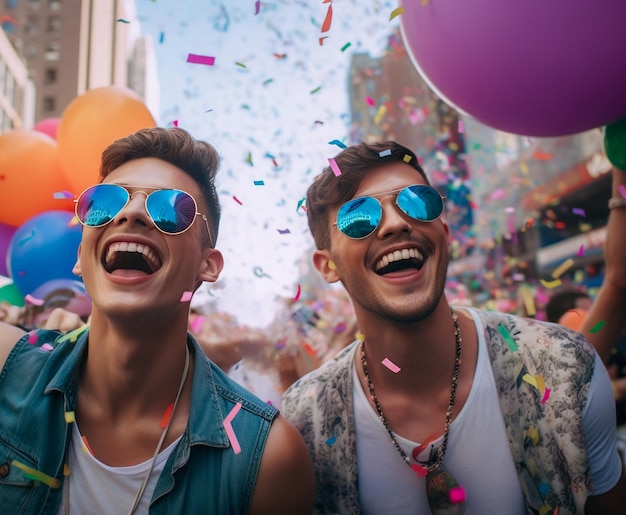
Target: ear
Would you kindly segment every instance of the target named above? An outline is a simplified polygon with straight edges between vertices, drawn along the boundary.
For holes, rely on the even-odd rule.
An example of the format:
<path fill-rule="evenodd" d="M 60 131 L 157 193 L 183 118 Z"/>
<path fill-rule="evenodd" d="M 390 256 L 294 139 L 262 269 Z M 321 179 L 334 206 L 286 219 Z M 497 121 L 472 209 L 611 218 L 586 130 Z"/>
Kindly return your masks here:
<path fill-rule="evenodd" d="M 82 272 L 80 264 L 80 258 L 82 243 L 80 243 L 78 247 L 77 254 L 77 260 L 73 268 L 72 269 L 72 273 L 77 276 L 81 278 Z"/>
<path fill-rule="evenodd" d="M 198 279 L 201 281 L 214 282 L 218 279 L 224 264 L 223 256 L 219 250 L 212 248 L 207 248 L 204 252 L 203 259 Z"/>
<path fill-rule="evenodd" d="M 327 283 L 333 283 L 340 280 L 336 265 L 330 257 L 328 250 L 315 250 L 312 257 L 313 263 L 315 267 Z"/>

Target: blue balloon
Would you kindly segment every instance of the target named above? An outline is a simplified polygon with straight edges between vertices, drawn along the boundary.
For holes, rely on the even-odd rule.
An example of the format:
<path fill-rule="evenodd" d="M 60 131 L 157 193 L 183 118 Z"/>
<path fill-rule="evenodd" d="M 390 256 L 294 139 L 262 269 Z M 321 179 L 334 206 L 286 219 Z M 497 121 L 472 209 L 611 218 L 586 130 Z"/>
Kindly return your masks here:
<path fill-rule="evenodd" d="M 20 226 L 12 237 L 7 253 L 7 266 L 9 274 L 19 292 L 24 296 L 31 294 L 40 286 L 49 281 L 57 279 L 78 279 L 71 271 L 77 259 L 77 252 L 81 239 L 82 232 L 80 224 L 71 224 L 74 215 L 67 211 L 46 211 L 29 219 Z"/>

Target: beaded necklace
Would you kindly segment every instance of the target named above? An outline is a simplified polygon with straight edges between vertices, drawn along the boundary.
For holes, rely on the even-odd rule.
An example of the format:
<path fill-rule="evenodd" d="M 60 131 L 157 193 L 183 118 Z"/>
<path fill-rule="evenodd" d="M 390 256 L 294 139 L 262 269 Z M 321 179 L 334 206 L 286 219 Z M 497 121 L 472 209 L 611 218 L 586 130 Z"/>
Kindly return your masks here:
<path fill-rule="evenodd" d="M 452 416 L 452 411 L 455 403 L 460 369 L 462 341 L 457 313 L 451 310 L 454 327 L 454 333 L 456 345 L 454 368 L 449 403 L 446 415 L 442 445 L 437 449 L 437 456 L 434 462 L 425 467 L 411 464 L 409 457 L 399 443 L 389 425 L 375 392 L 374 386 L 369 373 L 365 353 L 365 342 L 362 340 L 360 352 L 361 363 L 370 395 L 380 419 L 397 451 L 408 466 L 421 477 L 426 476 L 427 487 L 426 492 L 431 511 L 435 514 L 440 510 L 448 509 L 452 505 L 456 505 L 460 514 L 465 512 L 464 492 L 453 477 L 442 465 L 443 460 L 446 452 Z"/>

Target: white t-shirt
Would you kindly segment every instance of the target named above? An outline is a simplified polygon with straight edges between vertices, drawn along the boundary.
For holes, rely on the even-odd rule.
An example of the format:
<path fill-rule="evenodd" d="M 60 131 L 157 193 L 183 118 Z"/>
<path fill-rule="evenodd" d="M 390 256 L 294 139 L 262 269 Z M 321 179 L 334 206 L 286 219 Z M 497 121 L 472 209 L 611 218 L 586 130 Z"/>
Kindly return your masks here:
<path fill-rule="evenodd" d="M 479 320 L 474 316 L 478 337 L 478 359 L 471 391 L 463 408 L 451 424 L 447 449 L 443 465 L 465 490 L 468 513 L 522 515 L 526 513 L 524 499 L 509 446 L 504 422 L 502 417 L 494 379 L 484 337 L 484 330 Z M 370 405 L 362 388 L 356 386 L 353 390 L 354 401 L 360 502 L 363 515 L 410 515 L 430 513 L 425 490 L 425 480 L 412 471 L 400 457 L 377 414 Z M 614 410 L 612 395 L 597 395 L 607 391 L 605 382 L 610 380 L 598 356 L 584 415 L 584 429 L 587 440 L 598 444 L 588 448 L 591 471 L 597 493 L 607 492 L 615 485 L 621 474 L 621 462 L 611 439 L 597 434 L 616 423 L 608 421 Z M 394 434 L 408 457 L 419 444 Z M 432 446 L 440 446 L 442 436 L 420 454 L 420 461 L 427 456 Z M 354 386 L 361 385 L 354 364 Z"/>
<path fill-rule="evenodd" d="M 101 462 L 88 451 L 82 440 L 78 426 L 73 423 L 69 453 L 70 476 L 64 480 L 69 482 L 70 514 L 87 515 L 123 515 L 128 514 L 153 458 L 139 464 L 125 467 L 111 467 Z M 135 513 L 137 515 L 148 515 L 150 502 L 155 486 L 168 458 L 181 438 L 181 436 L 159 453 L 150 474 L 150 478 Z M 65 515 L 66 492 L 64 492 L 58 515 Z"/>

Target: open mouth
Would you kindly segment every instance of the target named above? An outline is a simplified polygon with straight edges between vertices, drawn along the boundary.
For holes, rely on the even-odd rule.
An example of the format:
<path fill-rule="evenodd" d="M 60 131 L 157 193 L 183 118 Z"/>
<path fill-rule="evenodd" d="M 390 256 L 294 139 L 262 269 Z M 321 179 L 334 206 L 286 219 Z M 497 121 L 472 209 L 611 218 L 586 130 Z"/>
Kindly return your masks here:
<path fill-rule="evenodd" d="M 108 248 L 104 257 L 103 264 L 105 269 L 108 273 L 112 273 L 118 270 L 130 270 L 139 271 L 144 273 L 150 275 L 159 270 L 162 265 L 161 261 L 155 251 L 147 245 L 129 242 L 114 242 Z"/>
<path fill-rule="evenodd" d="M 376 273 L 380 275 L 410 269 L 415 269 L 419 270 L 422 268 L 424 261 L 423 255 L 415 248 L 409 248 L 394 251 L 387 254 L 380 259 L 376 265 Z"/>

